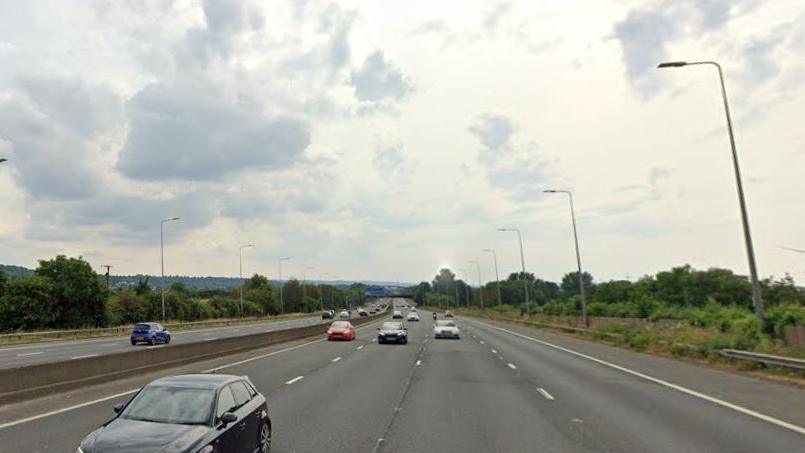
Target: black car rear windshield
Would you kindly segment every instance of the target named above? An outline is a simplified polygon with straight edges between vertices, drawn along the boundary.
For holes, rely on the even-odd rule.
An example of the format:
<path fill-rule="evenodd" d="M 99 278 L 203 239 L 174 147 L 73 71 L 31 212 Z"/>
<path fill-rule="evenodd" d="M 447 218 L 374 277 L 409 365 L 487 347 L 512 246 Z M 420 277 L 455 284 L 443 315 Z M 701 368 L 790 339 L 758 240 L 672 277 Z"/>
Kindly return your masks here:
<path fill-rule="evenodd" d="M 403 328 L 402 323 L 396 322 L 385 322 L 381 324 L 381 329 L 384 330 L 400 330 Z"/>
<path fill-rule="evenodd" d="M 122 418 L 152 422 L 178 424 L 209 424 L 212 403 L 215 393 L 213 389 L 204 389 L 162 386 L 149 386 L 140 391 L 137 395 L 128 405 L 121 415 Z"/>

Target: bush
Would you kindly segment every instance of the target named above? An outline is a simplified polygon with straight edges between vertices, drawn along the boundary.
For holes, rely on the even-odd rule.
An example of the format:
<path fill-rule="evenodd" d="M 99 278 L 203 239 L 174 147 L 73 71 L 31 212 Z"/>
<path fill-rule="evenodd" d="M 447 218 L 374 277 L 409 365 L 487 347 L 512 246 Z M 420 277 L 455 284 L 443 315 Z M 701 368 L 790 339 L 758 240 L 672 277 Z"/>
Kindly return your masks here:
<path fill-rule="evenodd" d="M 44 277 L 34 276 L 16 278 L 10 281 L 5 288 L 5 293 L 0 300 L 0 325 L 3 330 L 38 329 L 55 326 L 60 314 L 58 303 L 52 295 L 53 289 L 51 282 Z"/>
<path fill-rule="evenodd" d="M 771 306 L 766 312 L 766 323 L 764 327 L 766 332 L 781 335 L 783 327 L 790 325 L 805 325 L 805 306 L 790 304 Z"/>

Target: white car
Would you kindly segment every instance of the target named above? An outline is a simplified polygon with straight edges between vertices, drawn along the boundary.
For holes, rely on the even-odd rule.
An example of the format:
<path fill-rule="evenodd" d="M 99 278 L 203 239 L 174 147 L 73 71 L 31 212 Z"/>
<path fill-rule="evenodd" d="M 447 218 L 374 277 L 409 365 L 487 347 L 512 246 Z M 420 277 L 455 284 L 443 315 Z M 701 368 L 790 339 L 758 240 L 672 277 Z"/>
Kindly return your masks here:
<path fill-rule="evenodd" d="M 450 320 L 437 320 L 434 329 L 434 337 L 438 339 L 439 338 L 449 338 L 460 339 L 460 335 L 459 330 L 457 326 L 454 321 Z"/>
<path fill-rule="evenodd" d="M 351 315 L 349 311 L 341 311 L 338 316 L 339 319 L 350 319 L 351 317 Z"/>
<path fill-rule="evenodd" d="M 420 321 L 420 319 L 419 315 L 415 312 L 410 312 L 407 317 L 407 321 L 411 322 L 412 321 L 416 322 Z"/>
<path fill-rule="evenodd" d="M 393 312 L 392 319 L 403 319 L 403 315 L 402 311 L 396 310 Z"/>

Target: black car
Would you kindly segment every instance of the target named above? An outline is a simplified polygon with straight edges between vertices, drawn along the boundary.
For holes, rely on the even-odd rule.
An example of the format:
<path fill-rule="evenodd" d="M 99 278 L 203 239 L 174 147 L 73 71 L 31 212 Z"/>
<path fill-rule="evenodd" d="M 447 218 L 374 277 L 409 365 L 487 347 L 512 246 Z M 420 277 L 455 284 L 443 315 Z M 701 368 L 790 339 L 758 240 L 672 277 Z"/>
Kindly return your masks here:
<path fill-rule="evenodd" d="M 333 316 L 332 312 L 328 310 L 329 311 L 326 311 L 322 312 L 321 317 L 321 319 L 332 319 L 333 317 Z"/>
<path fill-rule="evenodd" d="M 157 379 L 143 387 L 127 402 L 115 406 L 116 417 L 91 433 L 81 441 L 76 453 L 124 453 L 145 452 L 180 453 L 270 452 L 272 429 L 265 398 L 246 377 L 241 376 L 210 374 L 190 374 Z"/>
<path fill-rule="evenodd" d="M 378 343 L 382 344 L 391 342 L 398 343 L 407 344 L 407 328 L 403 326 L 402 322 L 389 321 L 391 322 L 383 322 L 379 328 L 378 326 Z"/>

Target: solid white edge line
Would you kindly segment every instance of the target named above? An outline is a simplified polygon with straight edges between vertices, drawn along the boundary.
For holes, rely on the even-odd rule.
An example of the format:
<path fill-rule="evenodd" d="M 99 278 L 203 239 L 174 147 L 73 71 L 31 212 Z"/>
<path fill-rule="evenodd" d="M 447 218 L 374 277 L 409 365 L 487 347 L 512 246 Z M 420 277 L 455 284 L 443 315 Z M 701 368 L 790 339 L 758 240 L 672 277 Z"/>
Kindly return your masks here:
<path fill-rule="evenodd" d="M 337 357 L 331 360 L 332 363 L 333 361 L 333 363 L 337 362 L 341 360 L 341 356 Z"/>
<path fill-rule="evenodd" d="M 537 390 L 542 396 L 548 400 L 555 400 L 555 398 L 545 390 L 542 388 L 537 388 Z"/>
<path fill-rule="evenodd" d="M 86 355 L 82 355 L 73 357 L 71 357 L 71 360 L 94 357 L 98 356 L 98 354 L 90 354 Z"/>
<path fill-rule="evenodd" d="M 24 353 L 20 354 L 16 354 L 16 357 L 23 357 L 37 355 L 45 353 L 42 351 L 40 351 L 38 352 Z"/>
<path fill-rule="evenodd" d="M 298 376 L 284 383 L 287 385 L 291 385 L 303 379 L 305 377 L 303 376 Z"/>
<path fill-rule="evenodd" d="M 530 337 L 502 328 L 478 321 L 479 323 L 491 328 L 559 350 L 600 364 L 646 380 L 710 402 L 721 406 L 793 431 L 805 435 L 805 428 L 775 418 L 743 407 L 699 392 L 691 389 L 620 366 L 582 353 L 541 340 Z"/>
<path fill-rule="evenodd" d="M 51 416 L 89 406 L 137 392 L 139 388 L 100 398 L 48 412 L 8 422 L 0 425 L 0 430 Z M 213 368 L 201 371 L 204 373 L 209 373 L 257 360 L 317 343 L 324 341 L 323 339 L 319 339 L 273 352 Z M 374 323 L 370 323 L 358 328 L 368 327 L 378 323 L 379 321 Z"/>
<path fill-rule="evenodd" d="M 507 363 L 507 366 L 513 370 L 516 370 L 517 369 L 516 365 L 515 365 L 512 363 Z"/>

